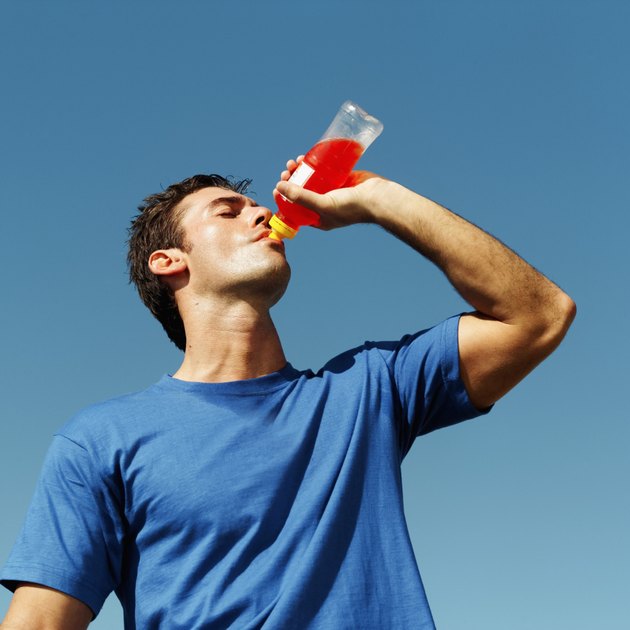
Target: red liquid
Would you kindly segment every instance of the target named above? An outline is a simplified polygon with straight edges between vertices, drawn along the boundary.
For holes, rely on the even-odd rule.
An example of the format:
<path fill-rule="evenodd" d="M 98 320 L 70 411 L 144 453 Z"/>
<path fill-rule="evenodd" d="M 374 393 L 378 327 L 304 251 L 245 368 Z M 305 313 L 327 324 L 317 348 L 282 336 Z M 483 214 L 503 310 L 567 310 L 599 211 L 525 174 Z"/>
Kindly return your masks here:
<path fill-rule="evenodd" d="M 303 186 L 306 189 L 322 194 L 341 187 L 364 151 L 363 146 L 356 141 L 342 138 L 331 138 L 318 143 L 305 155 L 304 162 L 314 170 Z M 320 218 L 315 212 L 279 196 L 277 203 L 279 210 L 277 217 L 292 228 L 297 230 L 301 226 L 315 226 L 320 224 Z M 300 179 L 302 174 L 296 170 L 289 181 Z"/>

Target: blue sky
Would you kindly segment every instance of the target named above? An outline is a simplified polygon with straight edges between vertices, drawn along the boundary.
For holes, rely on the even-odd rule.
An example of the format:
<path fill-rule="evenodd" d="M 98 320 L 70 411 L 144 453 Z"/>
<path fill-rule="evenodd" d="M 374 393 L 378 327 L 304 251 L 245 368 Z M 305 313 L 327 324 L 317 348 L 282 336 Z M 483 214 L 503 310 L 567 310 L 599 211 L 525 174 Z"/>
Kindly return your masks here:
<path fill-rule="evenodd" d="M 627 629 L 630 576 L 628 473 L 627 353 L 629 193 L 629 5 L 621 1 L 436 2 L 404 0 L 300 3 L 251 1 L 94 3 L 2 2 L 0 13 L 3 301 L 0 418 L 0 563 L 16 538 L 52 433 L 75 411 L 93 402 L 144 387 L 178 366 L 181 357 L 126 283 L 125 230 L 141 198 L 193 173 L 214 172 L 251 178 L 258 203 L 272 204 L 271 191 L 286 160 L 311 147 L 344 99 L 353 99 L 384 122 L 385 129 L 360 164 L 444 204 L 498 237 L 562 286 L 578 303 L 578 317 L 563 346 L 487 416 L 419 439 L 403 466 L 409 528 L 437 625 L 441 630 Z M 297 368 L 318 367 L 334 354 L 368 339 L 390 339 L 424 328 L 467 308 L 439 271 L 378 227 L 363 226 L 325 234 L 305 228 L 288 246 L 293 282 L 274 314 L 288 358 Z M 111 598 L 92 628 L 107 630 L 122 627 L 119 605 Z M 8 607 L 9 593 L 1 592 L 0 616 Z"/>

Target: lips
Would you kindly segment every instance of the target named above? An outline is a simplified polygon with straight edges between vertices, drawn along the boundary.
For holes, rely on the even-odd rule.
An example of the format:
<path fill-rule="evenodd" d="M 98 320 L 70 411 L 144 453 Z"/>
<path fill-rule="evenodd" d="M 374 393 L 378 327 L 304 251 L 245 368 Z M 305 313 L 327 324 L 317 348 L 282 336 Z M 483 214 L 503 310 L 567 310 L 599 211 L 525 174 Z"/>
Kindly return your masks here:
<path fill-rule="evenodd" d="M 284 243 L 281 241 L 276 239 L 270 238 L 270 234 L 272 233 L 272 229 L 265 228 L 255 235 L 253 242 L 267 241 L 276 245 L 279 245 L 282 250 L 284 250 Z"/>
<path fill-rule="evenodd" d="M 258 241 L 264 239 L 264 238 L 268 238 L 272 231 L 271 229 L 265 228 L 259 233 L 254 237 L 254 241 Z"/>

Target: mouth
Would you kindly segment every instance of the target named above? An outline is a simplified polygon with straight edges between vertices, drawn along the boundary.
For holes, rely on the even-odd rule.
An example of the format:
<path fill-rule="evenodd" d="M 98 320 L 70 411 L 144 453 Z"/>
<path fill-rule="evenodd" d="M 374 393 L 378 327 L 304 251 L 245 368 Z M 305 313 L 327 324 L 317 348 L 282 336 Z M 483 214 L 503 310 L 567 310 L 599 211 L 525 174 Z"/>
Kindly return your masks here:
<path fill-rule="evenodd" d="M 254 240 L 256 242 L 264 242 L 273 244 L 279 247 L 283 252 L 285 248 L 284 243 L 280 240 L 278 240 L 270 237 L 272 230 L 266 229 L 260 233 Z"/>

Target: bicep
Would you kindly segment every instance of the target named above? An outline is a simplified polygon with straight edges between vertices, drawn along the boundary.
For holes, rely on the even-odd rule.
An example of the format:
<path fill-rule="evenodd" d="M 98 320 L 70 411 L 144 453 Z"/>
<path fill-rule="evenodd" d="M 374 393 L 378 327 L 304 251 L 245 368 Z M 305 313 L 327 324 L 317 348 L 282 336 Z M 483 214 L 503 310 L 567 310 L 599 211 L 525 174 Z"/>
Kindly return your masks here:
<path fill-rule="evenodd" d="M 535 335 L 530 334 L 519 326 L 502 322 L 479 313 L 470 313 L 461 317 L 459 325 L 458 336 L 461 376 L 472 404 L 479 409 L 485 408 L 496 402 L 519 382 L 549 354 L 539 343 Z"/>
<path fill-rule="evenodd" d="M 27 628 L 31 629 L 44 628 L 48 630 L 86 630 L 93 617 L 93 613 L 88 606 L 76 598 L 51 588 L 41 585 L 29 583 L 22 583 L 15 591 L 7 614 L 1 627 L 9 630 Z"/>

